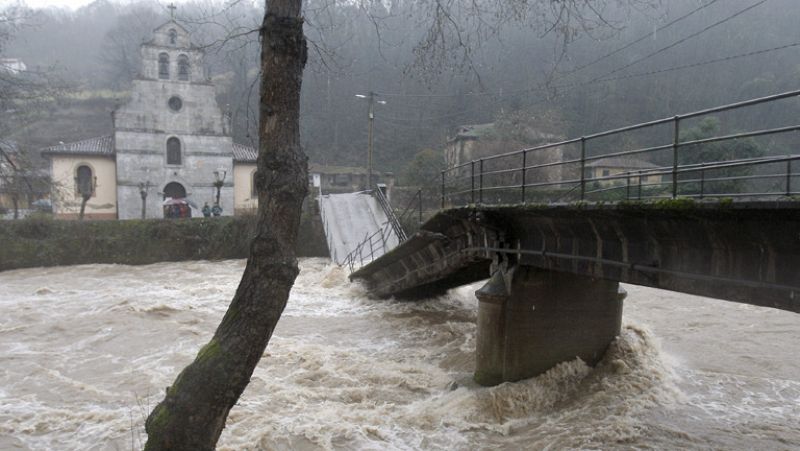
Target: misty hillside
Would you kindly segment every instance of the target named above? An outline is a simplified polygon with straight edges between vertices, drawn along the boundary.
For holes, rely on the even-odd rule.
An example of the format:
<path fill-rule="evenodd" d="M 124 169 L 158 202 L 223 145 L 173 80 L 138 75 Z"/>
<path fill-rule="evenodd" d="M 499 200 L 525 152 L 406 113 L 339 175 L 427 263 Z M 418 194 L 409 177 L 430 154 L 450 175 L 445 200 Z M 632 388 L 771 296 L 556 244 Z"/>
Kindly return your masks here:
<path fill-rule="evenodd" d="M 567 29 L 547 30 L 547 18 L 509 23 L 495 31 L 465 29 L 467 50 L 445 46 L 436 51 L 424 50 L 429 31 L 420 19 L 421 9 L 416 2 L 396 1 L 366 6 L 313 0 L 306 3 L 306 32 L 312 45 L 303 83 L 302 138 L 312 162 L 343 165 L 364 165 L 367 142 L 367 102 L 355 96 L 373 91 L 386 103 L 375 106 L 375 155 L 378 168 L 404 173 L 414 156 L 428 149 L 440 149 L 459 126 L 499 121 L 570 137 L 688 111 L 800 87 L 800 39 L 797 34 L 800 12 L 794 0 L 754 0 L 637 2 L 641 7 L 623 6 L 628 2 L 601 2 L 602 23 L 596 17 Z M 73 12 L 58 9 L 24 10 L 18 25 L 7 31 L 0 56 L 21 59 L 32 69 L 50 74 L 66 85 L 69 92 L 80 91 L 84 97 L 111 90 L 124 92 L 138 72 L 138 46 L 169 14 L 158 2 L 117 3 L 100 0 Z M 246 2 L 221 5 L 190 1 L 179 5 L 176 18 L 191 31 L 195 43 L 205 48 L 208 68 L 218 88 L 218 103 L 232 113 L 235 141 L 254 144 L 257 119 L 259 46 L 256 33 L 263 11 Z M 30 148 L 101 134 L 110 126 L 108 114 L 115 101 L 99 97 L 93 101 L 70 100 L 51 103 L 39 119 L 13 131 L 12 137 Z"/>

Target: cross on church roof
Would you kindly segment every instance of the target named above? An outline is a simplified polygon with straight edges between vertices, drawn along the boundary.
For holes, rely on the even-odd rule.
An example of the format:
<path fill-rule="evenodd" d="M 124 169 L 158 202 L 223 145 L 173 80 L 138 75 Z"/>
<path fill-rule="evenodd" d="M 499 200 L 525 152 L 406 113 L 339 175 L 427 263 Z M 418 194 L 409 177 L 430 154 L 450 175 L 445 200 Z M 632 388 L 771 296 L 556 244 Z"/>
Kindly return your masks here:
<path fill-rule="evenodd" d="M 174 19 L 174 13 L 176 8 L 177 8 L 174 3 L 171 3 L 166 7 L 171 10 L 170 11 L 171 19 Z"/>

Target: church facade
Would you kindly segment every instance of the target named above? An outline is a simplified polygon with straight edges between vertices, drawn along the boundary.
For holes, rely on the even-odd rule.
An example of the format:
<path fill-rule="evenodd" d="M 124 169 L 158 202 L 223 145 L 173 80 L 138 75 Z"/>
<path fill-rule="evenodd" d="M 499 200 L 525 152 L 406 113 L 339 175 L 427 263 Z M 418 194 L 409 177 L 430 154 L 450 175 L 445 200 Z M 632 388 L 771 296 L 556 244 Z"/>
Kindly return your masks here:
<path fill-rule="evenodd" d="M 230 134 L 229 120 L 216 103 L 215 89 L 203 66 L 203 50 L 191 44 L 189 32 L 172 20 L 155 29 L 152 40 L 141 46 L 142 64 L 140 76 L 134 81 L 129 102 L 113 111 L 113 131 L 109 135 L 70 143 L 61 143 L 43 150 L 42 154 L 50 158 L 52 179 L 54 183 L 53 206 L 56 217 L 67 219 L 77 217 L 85 193 L 91 190 L 91 196 L 86 203 L 84 217 L 92 219 L 164 218 L 170 204 L 184 203 L 194 216 L 199 216 L 204 205 L 214 206 L 218 195 L 223 216 L 257 208 L 257 197 L 254 185 L 257 152 L 253 148 L 234 143 Z"/>

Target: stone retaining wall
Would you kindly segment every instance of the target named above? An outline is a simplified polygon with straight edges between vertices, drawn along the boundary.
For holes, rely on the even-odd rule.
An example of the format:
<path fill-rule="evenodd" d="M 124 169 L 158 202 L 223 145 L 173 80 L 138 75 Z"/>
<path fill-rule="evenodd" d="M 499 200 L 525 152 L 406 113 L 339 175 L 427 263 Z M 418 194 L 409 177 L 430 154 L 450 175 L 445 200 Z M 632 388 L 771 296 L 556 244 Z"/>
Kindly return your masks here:
<path fill-rule="evenodd" d="M 146 264 L 164 261 L 205 260 L 247 258 L 249 251 L 249 244 L 255 230 L 255 216 L 203 218 L 179 220 L 158 219 L 148 220 L 105 221 L 63 221 L 46 218 L 36 218 L 14 221 L 0 221 L 0 271 L 19 268 L 97 263 Z M 319 216 L 304 213 L 298 237 L 297 256 L 328 256 Z"/>

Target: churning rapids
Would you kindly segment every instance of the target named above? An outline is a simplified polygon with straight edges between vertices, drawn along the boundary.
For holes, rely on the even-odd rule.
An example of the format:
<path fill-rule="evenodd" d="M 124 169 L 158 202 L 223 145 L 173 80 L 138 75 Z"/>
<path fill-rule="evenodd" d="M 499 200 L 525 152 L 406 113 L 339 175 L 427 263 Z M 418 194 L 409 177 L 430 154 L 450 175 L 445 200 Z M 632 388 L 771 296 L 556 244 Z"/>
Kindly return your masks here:
<path fill-rule="evenodd" d="M 475 344 L 476 286 L 460 288 L 443 297 L 416 303 L 368 300 L 360 287 L 348 283 L 344 273 L 324 259 L 304 259 L 289 304 L 268 348 L 239 404 L 232 410 L 218 449 L 584 449 L 635 448 L 800 449 L 800 315 L 673 293 L 628 286 L 623 333 L 597 368 L 588 368 L 579 361 L 565 363 L 538 378 L 491 388 L 477 387 L 471 380 Z M 0 449 L 62 450 L 139 449 L 144 441 L 143 420 L 166 388 L 212 334 L 236 288 L 244 261 L 160 263 L 148 266 L 94 265 L 0 272 Z"/>

